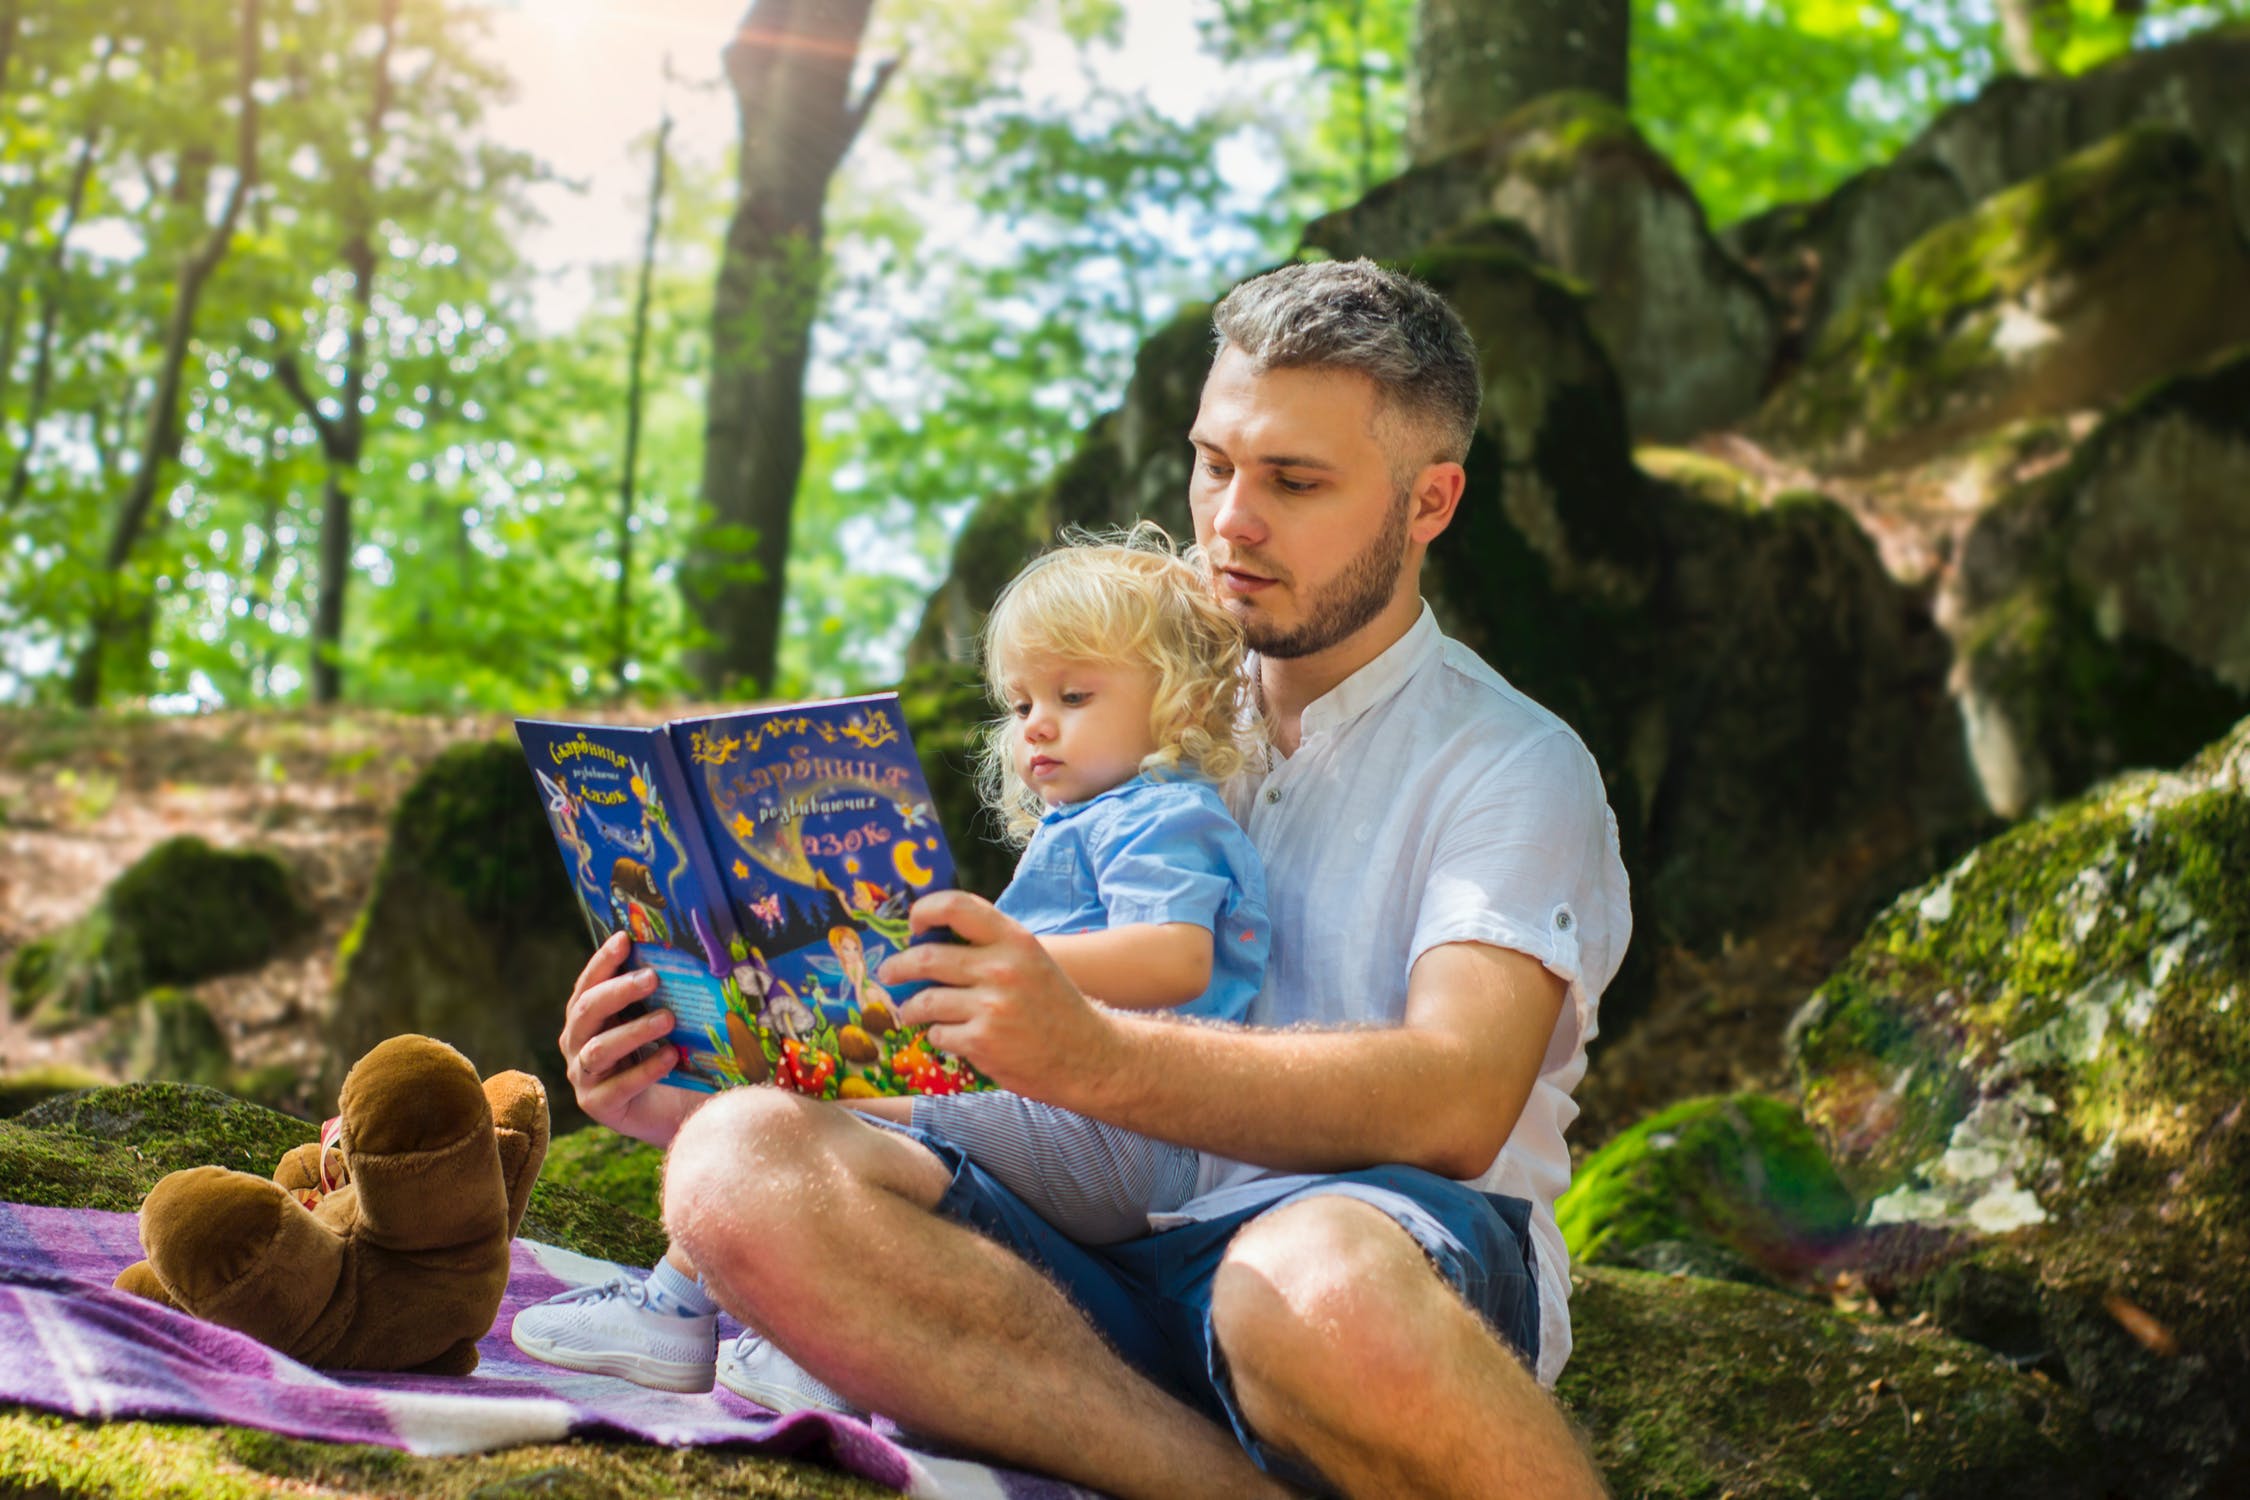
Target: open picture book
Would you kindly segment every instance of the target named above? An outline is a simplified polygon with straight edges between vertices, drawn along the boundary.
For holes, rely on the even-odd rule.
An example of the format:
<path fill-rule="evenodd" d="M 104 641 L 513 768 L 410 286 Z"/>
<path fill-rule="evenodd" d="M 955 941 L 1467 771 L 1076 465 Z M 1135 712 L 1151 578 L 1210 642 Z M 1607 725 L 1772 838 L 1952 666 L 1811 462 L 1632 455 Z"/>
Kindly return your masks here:
<path fill-rule="evenodd" d="M 955 868 L 895 693 L 671 721 L 655 728 L 518 719 L 516 728 L 595 943 L 622 929 L 631 937 L 630 967 L 655 970 L 658 986 L 648 1003 L 671 1010 L 682 1059 L 665 1082 L 700 1091 L 767 1081 L 826 1099 L 951 1092 L 987 1086 L 966 1063 L 938 1051 L 897 1015 L 907 991 L 889 992 L 873 976 L 883 960 L 909 943 L 908 908 L 919 896 L 953 886 Z"/>

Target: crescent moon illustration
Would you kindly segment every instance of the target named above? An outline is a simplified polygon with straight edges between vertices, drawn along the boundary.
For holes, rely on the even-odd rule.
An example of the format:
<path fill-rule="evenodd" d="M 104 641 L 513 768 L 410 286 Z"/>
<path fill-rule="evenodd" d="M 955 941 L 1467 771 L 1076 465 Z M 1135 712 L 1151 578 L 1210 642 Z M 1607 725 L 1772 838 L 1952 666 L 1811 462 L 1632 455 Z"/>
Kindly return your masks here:
<path fill-rule="evenodd" d="M 901 840 L 893 845 L 893 862 L 898 874 L 911 886 L 917 888 L 927 886 L 934 879 L 935 871 L 921 864 L 918 856 L 919 852 L 913 841 Z"/>

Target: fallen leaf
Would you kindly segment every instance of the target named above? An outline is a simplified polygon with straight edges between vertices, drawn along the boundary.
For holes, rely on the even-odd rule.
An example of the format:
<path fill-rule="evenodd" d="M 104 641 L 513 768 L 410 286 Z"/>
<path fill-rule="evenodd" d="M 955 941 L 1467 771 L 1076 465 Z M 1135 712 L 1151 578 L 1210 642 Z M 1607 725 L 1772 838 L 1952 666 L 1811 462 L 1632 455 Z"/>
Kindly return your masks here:
<path fill-rule="evenodd" d="M 2152 1353 L 2168 1358 L 2179 1353 L 2178 1341 L 2167 1326 L 2143 1309 L 2119 1294 L 2111 1293 L 2105 1298 L 2104 1307 L 2127 1333 Z"/>

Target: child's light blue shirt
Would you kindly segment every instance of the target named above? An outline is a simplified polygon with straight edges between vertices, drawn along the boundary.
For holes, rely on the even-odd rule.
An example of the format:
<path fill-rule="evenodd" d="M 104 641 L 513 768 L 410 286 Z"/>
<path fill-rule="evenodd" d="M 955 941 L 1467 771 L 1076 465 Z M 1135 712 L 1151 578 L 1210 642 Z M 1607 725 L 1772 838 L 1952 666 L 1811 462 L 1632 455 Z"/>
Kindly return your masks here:
<path fill-rule="evenodd" d="M 1174 1008 L 1179 1013 L 1232 1021 L 1244 1020 L 1261 985 L 1271 943 L 1262 862 L 1211 782 L 1193 774 L 1155 778 L 1143 774 L 1081 803 L 1058 805 L 1043 817 L 997 907 L 1037 935 L 1071 934 L 1139 924 L 1194 923 L 1214 932 L 1211 986 L 1199 998 Z"/>

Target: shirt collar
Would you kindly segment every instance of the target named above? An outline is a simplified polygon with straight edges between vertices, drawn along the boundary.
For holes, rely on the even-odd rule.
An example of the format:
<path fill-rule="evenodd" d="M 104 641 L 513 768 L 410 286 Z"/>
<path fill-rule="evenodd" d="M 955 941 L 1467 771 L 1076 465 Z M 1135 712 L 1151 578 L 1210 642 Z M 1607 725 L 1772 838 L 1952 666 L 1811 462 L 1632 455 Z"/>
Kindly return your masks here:
<path fill-rule="evenodd" d="M 1343 729 L 1371 709 L 1389 701 L 1441 648 L 1443 637 L 1430 607 L 1425 600 L 1416 621 L 1398 641 L 1304 708 L 1300 721 L 1303 739 Z"/>
<path fill-rule="evenodd" d="M 1045 826 L 1069 819 L 1107 799 L 1120 796 L 1150 784 L 1153 778 L 1148 773 L 1140 773 L 1117 785 L 1080 802 L 1059 804 L 1049 808 L 1040 818 L 1041 825 Z"/>

